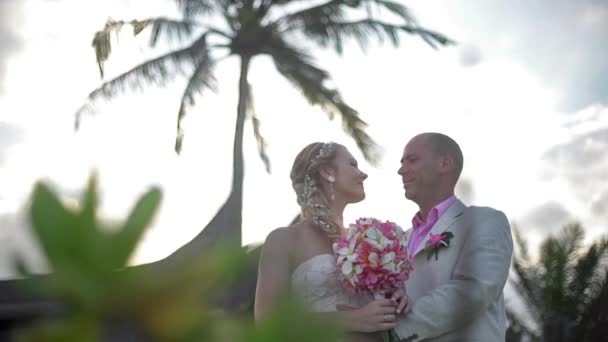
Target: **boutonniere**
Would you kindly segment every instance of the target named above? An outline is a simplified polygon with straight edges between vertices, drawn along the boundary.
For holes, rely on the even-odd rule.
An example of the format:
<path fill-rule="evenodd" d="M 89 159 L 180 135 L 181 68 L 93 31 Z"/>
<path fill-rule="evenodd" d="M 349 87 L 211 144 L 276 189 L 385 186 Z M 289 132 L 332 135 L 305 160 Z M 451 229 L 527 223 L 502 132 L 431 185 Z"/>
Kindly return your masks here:
<path fill-rule="evenodd" d="M 440 249 L 449 247 L 450 241 L 454 236 L 454 234 L 448 231 L 441 234 L 434 234 L 430 233 L 430 237 L 426 244 L 425 250 L 427 251 L 427 260 L 429 260 L 434 253 L 435 256 L 435 260 L 438 260 L 438 255 Z"/>

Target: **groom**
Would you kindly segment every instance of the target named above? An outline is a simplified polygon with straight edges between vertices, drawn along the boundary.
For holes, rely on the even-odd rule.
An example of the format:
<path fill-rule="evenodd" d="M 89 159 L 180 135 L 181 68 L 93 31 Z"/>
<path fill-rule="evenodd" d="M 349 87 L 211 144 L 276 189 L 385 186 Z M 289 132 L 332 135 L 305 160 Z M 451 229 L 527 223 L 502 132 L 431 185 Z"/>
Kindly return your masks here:
<path fill-rule="evenodd" d="M 502 212 L 486 207 L 467 207 L 454 196 L 454 190 L 463 166 L 463 155 L 457 143 L 448 136 L 437 133 L 424 133 L 414 137 L 406 145 L 398 172 L 402 179 L 405 190 L 405 197 L 419 205 L 419 211 L 412 220 L 413 228 L 408 231 L 408 249 L 414 260 L 414 269 L 406 285 L 412 311 L 401 317 L 395 330 L 404 341 L 453 341 L 482 342 L 505 341 L 506 319 L 503 289 L 508 275 L 513 248 L 509 222 Z"/>

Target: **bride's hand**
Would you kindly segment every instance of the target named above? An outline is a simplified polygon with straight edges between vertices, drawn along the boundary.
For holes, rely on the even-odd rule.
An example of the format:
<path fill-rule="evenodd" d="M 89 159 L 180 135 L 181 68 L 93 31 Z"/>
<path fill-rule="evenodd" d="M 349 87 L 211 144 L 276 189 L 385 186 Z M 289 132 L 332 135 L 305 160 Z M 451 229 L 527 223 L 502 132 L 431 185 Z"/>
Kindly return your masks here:
<path fill-rule="evenodd" d="M 387 299 L 385 300 L 375 300 L 360 308 L 354 309 L 340 305 L 336 306 L 338 310 L 343 310 L 346 308 L 353 310 L 343 311 L 345 323 L 350 331 L 367 332 L 385 331 L 396 327 L 396 306 L 392 300 Z"/>

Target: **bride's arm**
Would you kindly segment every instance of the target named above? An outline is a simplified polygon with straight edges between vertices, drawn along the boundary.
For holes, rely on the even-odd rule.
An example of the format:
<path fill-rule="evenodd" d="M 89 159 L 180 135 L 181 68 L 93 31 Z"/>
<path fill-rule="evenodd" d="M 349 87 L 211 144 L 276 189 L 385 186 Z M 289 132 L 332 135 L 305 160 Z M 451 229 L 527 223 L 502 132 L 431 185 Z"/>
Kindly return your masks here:
<path fill-rule="evenodd" d="M 289 288 L 289 279 L 290 275 L 289 264 L 289 232 L 287 228 L 280 228 L 271 232 L 267 237 L 262 249 L 260 256 L 257 281 L 254 310 L 254 317 L 256 321 L 264 319 L 276 305 L 279 300 L 287 295 Z"/>

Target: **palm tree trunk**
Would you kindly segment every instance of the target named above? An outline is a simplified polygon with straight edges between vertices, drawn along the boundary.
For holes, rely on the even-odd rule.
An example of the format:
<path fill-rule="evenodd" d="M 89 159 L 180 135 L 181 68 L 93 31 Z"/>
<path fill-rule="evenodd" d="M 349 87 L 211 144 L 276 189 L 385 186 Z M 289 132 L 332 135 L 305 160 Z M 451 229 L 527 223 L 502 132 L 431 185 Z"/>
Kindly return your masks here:
<path fill-rule="evenodd" d="M 242 216 L 244 167 L 243 146 L 244 125 L 246 117 L 247 105 L 247 101 L 249 94 L 249 88 L 247 79 L 251 56 L 241 56 L 241 66 L 239 82 L 239 96 L 233 150 L 233 171 L 231 192 L 227 200 L 215 216 L 199 234 L 192 240 L 171 255 L 167 260 L 169 262 L 179 262 L 205 252 L 212 246 L 217 245 L 218 240 L 225 241 L 233 244 L 242 245 Z"/>
<path fill-rule="evenodd" d="M 230 214 L 234 218 L 226 228 L 229 238 L 233 239 L 240 244 L 242 243 L 242 215 L 243 193 L 244 167 L 243 147 L 244 125 L 246 117 L 248 99 L 250 95 L 247 77 L 251 59 L 247 54 L 241 57 L 241 65 L 239 83 L 239 95 L 237 111 L 237 116 L 233 149 L 233 172 L 231 198 L 234 197 L 234 205 Z"/>

